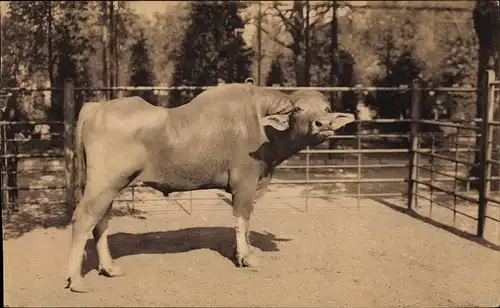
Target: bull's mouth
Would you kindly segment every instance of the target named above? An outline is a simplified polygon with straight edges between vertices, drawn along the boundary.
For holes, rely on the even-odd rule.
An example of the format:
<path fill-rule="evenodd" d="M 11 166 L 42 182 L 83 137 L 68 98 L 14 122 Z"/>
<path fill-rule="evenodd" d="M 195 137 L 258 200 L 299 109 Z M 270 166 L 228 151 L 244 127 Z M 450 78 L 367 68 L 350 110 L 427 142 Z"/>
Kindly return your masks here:
<path fill-rule="evenodd" d="M 320 138 L 325 139 L 329 139 L 335 136 L 335 131 L 333 130 L 324 130 L 320 132 L 319 131 L 318 135 Z"/>
<path fill-rule="evenodd" d="M 319 132 L 315 134 L 314 133 L 313 139 L 314 137 L 314 143 L 321 143 L 333 138 L 335 135 L 335 131 L 333 130 L 323 130 Z"/>

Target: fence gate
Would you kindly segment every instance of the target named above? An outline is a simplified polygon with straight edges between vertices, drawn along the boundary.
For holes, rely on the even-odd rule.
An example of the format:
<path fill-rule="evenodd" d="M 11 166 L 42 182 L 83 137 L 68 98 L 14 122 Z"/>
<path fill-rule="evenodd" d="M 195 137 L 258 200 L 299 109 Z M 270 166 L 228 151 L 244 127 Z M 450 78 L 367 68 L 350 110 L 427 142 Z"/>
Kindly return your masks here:
<path fill-rule="evenodd" d="M 2 206 L 2 218 L 10 219 L 13 213 L 19 213 L 26 221 L 21 222 L 26 224 L 41 225 L 56 221 L 67 220 L 67 215 L 71 210 L 69 198 L 72 194 L 73 181 L 64 177 L 72 173 L 72 158 L 73 148 L 72 141 L 74 117 L 73 113 L 72 93 L 65 90 L 65 121 L 40 121 L 30 118 L 31 109 L 20 111 L 20 106 L 26 100 L 30 99 L 34 96 L 44 96 L 40 92 L 57 92 L 63 89 L 10 88 L 2 90 L 10 92 L 4 103 L 4 108 L 0 112 L 0 173 L 1 177 L 0 198 Z M 12 100 L 7 104 L 7 99 Z"/>
<path fill-rule="evenodd" d="M 500 163 L 500 122 L 493 116 L 500 113 L 494 109 L 499 97 L 499 81 L 495 79 L 494 71 L 487 71 L 485 81 L 477 93 L 483 109 L 482 118 L 466 124 L 448 123 L 420 119 L 419 97 L 414 97 L 412 104 L 412 118 L 408 190 L 408 209 L 419 212 L 427 210 L 429 216 L 440 215 L 439 211 L 453 211 L 453 224 L 460 218 L 470 219 L 476 223 L 476 236 L 484 237 L 486 228 L 496 234 L 500 223 L 500 198 L 499 189 L 500 179 L 499 175 Z M 454 138 L 452 147 L 443 151 L 436 146 L 436 136 L 431 137 L 431 145 L 424 146 L 426 134 L 419 131 L 422 125 L 432 125 L 451 128 L 455 130 Z M 421 164 L 424 159 L 430 160 L 430 168 Z M 467 147 L 463 149 L 464 143 L 465 138 Z"/>

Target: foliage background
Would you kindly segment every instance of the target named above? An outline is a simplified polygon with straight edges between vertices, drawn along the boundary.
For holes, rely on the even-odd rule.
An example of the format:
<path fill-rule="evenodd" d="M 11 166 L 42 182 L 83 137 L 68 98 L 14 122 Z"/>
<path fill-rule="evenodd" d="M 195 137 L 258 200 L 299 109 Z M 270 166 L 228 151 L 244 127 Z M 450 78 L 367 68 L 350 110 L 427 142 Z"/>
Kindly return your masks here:
<path fill-rule="evenodd" d="M 177 2 L 157 2 L 155 12 L 142 11 L 140 5 L 125 1 L 114 1 L 114 25 L 110 33 L 111 45 L 115 46 L 112 73 L 115 85 L 211 85 L 221 81 L 240 82 L 251 75 L 265 84 L 330 86 L 335 85 L 397 86 L 411 83 L 412 78 L 421 77 L 430 85 L 455 86 L 475 86 L 478 52 L 478 44 L 472 21 L 473 1 L 337 1 L 338 33 L 338 51 L 332 44 L 333 1 L 262 1 L 261 72 L 257 77 L 258 47 L 257 23 L 259 19 L 258 4 L 239 1 Z M 101 1 L 34 1 L 18 2 L 12 1 L 3 6 L 1 51 L 2 63 L 2 87 L 15 86 L 61 87 L 65 78 L 73 78 L 77 86 L 103 86 L 103 21 Z M 388 117 L 395 118 L 408 116 L 408 98 L 399 93 L 373 93 L 361 97 L 347 94 L 342 97 L 332 97 L 332 103 L 337 109 L 350 110 L 366 108 L 370 117 Z M 429 95 L 424 109 L 426 117 L 456 117 L 467 119 L 474 116 L 474 94 Z M 46 107 L 46 117 L 57 119 L 62 116 L 61 93 L 45 92 L 17 95 L 16 106 L 22 110 Z M 173 108 L 186 102 L 198 92 L 171 92 L 137 93 L 153 103 Z M 102 99 L 104 94 L 98 91 L 77 92 L 77 107 L 85 101 Z M 122 92 L 114 96 L 133 94 Z"/>

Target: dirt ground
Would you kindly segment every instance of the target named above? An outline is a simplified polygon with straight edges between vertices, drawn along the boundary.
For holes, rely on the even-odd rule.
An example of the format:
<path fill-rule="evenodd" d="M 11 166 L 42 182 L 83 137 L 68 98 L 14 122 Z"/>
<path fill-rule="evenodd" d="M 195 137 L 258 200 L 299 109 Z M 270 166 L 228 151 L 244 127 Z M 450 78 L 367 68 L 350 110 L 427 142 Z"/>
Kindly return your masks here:
<path fill-rule="evenodd" d="M 500 257 L 497 246 L 474 240 L 441 224 L 407 214 L 402 208 L 386 202 L 363 200 L 359 204 L 353 199 L 308 198 L 308 213 L 303 211 L 303 200 L 272 199 L 272 193 L 258 204 L 252 220 L 251 242 L 260 260 L 259 271 L 236 268 L 230 258 L 234 242 L 230 207 L 222 201 L 212 205 L 197 199 L 191 215 L 180 209 L 179 202 L 163 202 L 164 211 L 155 210 L 156 205 L 136 205 L 135 215 L 115 216 L 111 222 L 110 246 L 117 263 L 127 272 L 126 276 L 114 278 L 99 277 L 96 272 L 96 258 L 91 239 L 88 244 L 88 256 L 85 262 L 85 281 L 95 291 L 87 294 L 76 294 L 64 289 L 71 230 L 64 226 L 44 228 L 26 228 L 23 232 L 4 240 L 4 303 L 10 306 L 195 306 L 394 307 L 492 307 L 500 305 Z M 489 228 L 493 238 L 500 238 L 497 225 Z"/>

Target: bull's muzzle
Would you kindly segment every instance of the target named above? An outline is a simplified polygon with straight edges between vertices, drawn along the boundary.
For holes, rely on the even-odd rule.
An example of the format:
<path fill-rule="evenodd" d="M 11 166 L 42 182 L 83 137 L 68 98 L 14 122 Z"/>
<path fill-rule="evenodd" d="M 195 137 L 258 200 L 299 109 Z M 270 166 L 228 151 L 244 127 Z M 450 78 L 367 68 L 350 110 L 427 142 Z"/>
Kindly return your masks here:
<path fill-rule="evenodd" d="M 325 138 L 330 138 L 334 136 L 336 130 L 354 121 L 355 121 L 355 115 L 348 113 L 331 113 L 324 117 L 319 118 L 313 122 L 313 129 L 317 131 L 319 135 Z"/>

